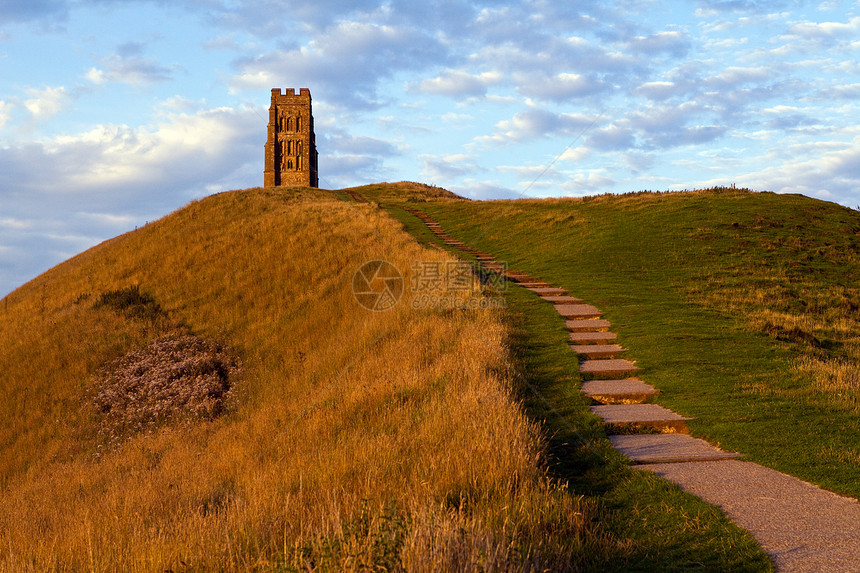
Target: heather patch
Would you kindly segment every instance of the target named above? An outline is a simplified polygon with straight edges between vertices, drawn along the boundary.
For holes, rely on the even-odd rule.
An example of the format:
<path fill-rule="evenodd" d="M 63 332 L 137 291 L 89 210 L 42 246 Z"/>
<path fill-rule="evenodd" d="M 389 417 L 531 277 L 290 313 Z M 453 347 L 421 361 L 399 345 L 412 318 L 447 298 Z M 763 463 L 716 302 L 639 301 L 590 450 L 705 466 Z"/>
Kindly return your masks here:
<path fill-rule="evenodd" d="M 102 433 L 115 440 L 135 432 L 148 432 L 166 423 L 179 420 L 211 420 L 223 412 L 231 396 L 232 383 L 239 371 L 238 363 L 224 347 L 192 335 L 174 335 L 156 339 L 143 349 L 131 352 L 110 364 L 101 374 L 96 382 L 95 405 L 102 416 Z"/>

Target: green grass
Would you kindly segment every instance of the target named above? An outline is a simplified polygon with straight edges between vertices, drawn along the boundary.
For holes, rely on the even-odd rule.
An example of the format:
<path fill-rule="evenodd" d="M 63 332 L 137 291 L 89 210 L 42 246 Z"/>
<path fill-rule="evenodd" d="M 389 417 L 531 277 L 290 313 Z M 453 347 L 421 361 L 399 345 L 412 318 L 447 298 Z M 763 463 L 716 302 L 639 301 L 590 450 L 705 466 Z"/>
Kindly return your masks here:
<path fill-rule="evenodd" d="M 507 294 L 509 309 L 508 322 L 513 331 L 512 346 L 517 350 L 518 370 L 522 375 L 524 403 L 532 417 L 543 421 L 544 430 L 549 437 L 549 464 L 554 474 L 566 480 L 572 490 L 594 501 L 599 508 L 597 516 L 607 531 L 629 543 L 625 550 L 610 556 L 598 556 L 589 566 L 601 571 L 667 571 L 697 568 L 714 571 L 766 571 L 771 569 L 770 561 L 749 534 L 738 529 L 718 510 L 652 474 L 631 469 L 624 458 L 612 448 L 598 419 L 588 411 L 590 403 L 579 390 L 578 359 L 567 347 L 567 332 L 554 309 L 527 290 L 512 285 Z"/>
<path fill-rule="evenodd" d="M 858 264 L 860 213 L 804 197 L 721 189 L 708 192 L 673 194 L 643 194 L 575 200 L 431 203 L 424 209 L 460 240 L 487 251 L 515 267 L 562 287 L 602 309 L 622 343 L 644 369 L 641 377 L 661 390 L 658 402 L 682 414 L 696 418 L 689 424 L 693 434 L 745 454 L 747 458 L 844 494 L 860 498 L 860 420 L 857 407 L 860 388 L 854 381 L 860 364 L 857 350 Z M 828 387 L 823 373 L 800 367 L 805 361 L 842 368 Z"/>
<path fill-rule="evenodd" d="M 509 344 L 514 350 L 521 397 L 529 415 L 540 423 L 548 442 L 547 463 L 553 475 L 564 481 L 573 492 L 584 496 L 597 507 L 596 518 L 609 536 L 620 541 L 613 552 L 594 553 L 583 566 L 587 571 L 669 571 L 693 568 L 711 571 L 770 571 L 772 567 L 770 560 L 748 533 L 738 529 L 720 511 L 652 474 L 631 469 L 625 458 L 613 449 L 598 418 L 589 412 L 590 401 L 579 391 L 578 358 L 567 348 L 568 331 L 552 307 L 527 290 L 511 284 L 505 294 L 507 305 L 506 318 L 511 334 Z M 415 235 L 422 238 L 427 231 L 419 219 L 391 204 L 390 211 Z M 421 210 L 442 214 L 435 204 Z"/>

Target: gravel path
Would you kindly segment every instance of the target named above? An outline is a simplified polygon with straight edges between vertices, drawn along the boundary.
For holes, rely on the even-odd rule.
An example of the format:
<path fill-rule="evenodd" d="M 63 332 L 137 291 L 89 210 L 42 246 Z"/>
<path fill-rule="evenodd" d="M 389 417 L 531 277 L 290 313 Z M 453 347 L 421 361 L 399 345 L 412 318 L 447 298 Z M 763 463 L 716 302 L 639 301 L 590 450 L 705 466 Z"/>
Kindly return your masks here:
<path fill-rule="evenodd" d="M 843 497 L 783 473 L 749 462 L 728 460 L 724 461 L 673 463 L 638 466 L 644 470 L 651 471 L 677 484 L 683 489 L 722 509 L 736 524 L 749 531 L 774 560 L 778 571 L 797 572 L 857 573 L 860 569 L 860 502 L 852 498 Z"/>

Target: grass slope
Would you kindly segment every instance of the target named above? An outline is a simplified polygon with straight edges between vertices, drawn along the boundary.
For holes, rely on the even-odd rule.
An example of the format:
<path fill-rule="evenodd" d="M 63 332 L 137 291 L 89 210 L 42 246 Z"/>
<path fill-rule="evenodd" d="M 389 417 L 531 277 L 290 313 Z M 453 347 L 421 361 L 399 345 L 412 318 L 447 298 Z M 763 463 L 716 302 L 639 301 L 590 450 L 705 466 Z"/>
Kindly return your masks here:
<path fill-rule="evenodd" d="M 55 268 L 0 300 L 0 571 L 407 570 L 460 570 L 471 566 L 500 571 L 578 568 L 594 554 L 613 555 L 624 542 L 606 535 L 593 522 L 593 505 L 546 477 L 540 433 L 513 398 L 516 381 L 506 363 L 505 328 L 492 310 L 463 313 L 400 304 L 386 313 L 360 308 L 350 288 L 357 268 L 368 260 L 387 259 L 406 275 L 413 260 L 445 262 L 448 256 L 419 246 L 384 212 L 323 190 L 250 190 L 209 196 L 141 229 L 104 243 Z M 131 352 L 148 349 L 144 361 L 158 362 L 164 336 L 194 336 L 230 351 L 242 369 L 231 381 L 234 397 L 221 416 L 158 419 L 118 436 L 103 433 L 104 412 L 95 406 L 101 370 Z M 170 360 L 157 371 L 171 372 Z"/>
<path fill-rule="evenodd" d="M 403 272 L 406 286 L 415 261 L 445 264 L 451 257 L 423 247 L 374 204 L 355 203 L 355 197 L 422 204 L 466 228 L 467 203 L 436 188 L 404 183 L 337 191 L 256 189 L 208 197 L 134 232 L 106 242 L 49 271 L 0 302 L 0 571 L 433 570 L 541 571 L 546 570 L 770 570 L 770 562 L 753 541 L 712 508 L 652 477 L 629 470 L 607 444 L 576 388 L 573 360 L 552 310 L 521 289 L 510 294 L 508 310 L 453 311 L 438 307 L 414 308 L 403 301 L 389 312 L 372 312 L 358 306 L 351 289 L 356 269 L 369 260 L 386 259 Z M 103 432 L 106 416 L 96 406 L 102 371 L 120 357 L 143 356 L 154 362 L 169 336 L 193 337 L 188 347 L 224 348 L 240 366 L 240 374 L 230 374 L 232 395 L 221 416 L 158 418 L 120 435 Z M 418 233 L 421 244 L 433 242 L 403 210 L 391 211 Z M 158 364 L 158 372 L 172 372 L 172 364 Z"/>
<path fill-rule="evenodd" d="M 719 189 L 700 192 L 661 194 L 648 193 L 565 200 L 532 200 L 467 203 L 427 204 L 424 208 L 458 238 L 494 254 L 514 267 L 563 287 L 601 308 L 619 332 L 619 340 L 644 369 L 642 377 L 662 391 L 657 402 L 693 418 L 692 432 L 726 448 L 740 451 L 753 460 L 847 495 L 860 497 L 860 321 L 860 212 L 801 196 Z M 561 473 L 575 479 L 576 471 Z"/>

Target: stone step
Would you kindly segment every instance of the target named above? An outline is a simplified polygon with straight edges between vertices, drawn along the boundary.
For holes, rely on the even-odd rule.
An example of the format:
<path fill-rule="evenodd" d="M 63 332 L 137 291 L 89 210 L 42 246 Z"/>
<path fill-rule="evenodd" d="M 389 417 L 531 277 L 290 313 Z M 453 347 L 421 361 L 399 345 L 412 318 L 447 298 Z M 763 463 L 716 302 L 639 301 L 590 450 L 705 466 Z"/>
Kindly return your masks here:
<path fill-rule="evenodd" d="M 574 305 L 554 305 L 557 312 L 563 317 L 570 320 L 579 319 L 588 319 L 599 318 L 601 313 L 597 308 L 591 305 L 583 304 L 578 304 Z"/>
<path fill-rule="evenodd" d="M 518 285 L 524 288 L 532 289 L 537 288 L 555 288 L 548 283 L 541 281 L 535 281 L 531 282 L 525 281 L 518 281 Z"/>
<path fill-rule="evenodd" d="M 581 386 L 582 392 L 592 399 L 605 404 L 639 404 L 660 393 L 658 389 L 636 378 L 626 378 L 626 379 L 582 381 Z"/>
<path fill-rule="evenodd" d="M 573 332 L 606 332 L 611 326 L 610 321 L 601 319 L 594 319 L 592 320 L 583 319 L 579 320 L 569 320 L 564 322 L 567 329 Z"/>
<path fill-rule="evenodd" d="M 739 458 L 741 454 L 722 450 L 701 439 L 694 438 L 685 434 L 649 434 L 647 435 L 617 435 L 609 437 L 615 448 L 635 463 L 640 464 L 673 463 L 700 461 L 712 461 Z"/>
<path fill-rule="evenodd" d="M 585 302 L 581 299 L 573 296 L 565 295 L 564 296 L 538 293 L 546 301 L 555 304 L 581 304 Z M 562 291 L 563 293 L 565 289 L 557 289 Z"/>
<path fill-rule="evenodd" d="M 545 298 L 544 294 L 545 295 L 550 294 L 554 295 L 558 294 L 562 294 L 566 292 L 563 288 L 553 287 L 525 287 L 541 296 Z"/>
<path fill-rule="evenodd" d="M 640 369 L 631 361 L 623 359 L 599 359 L 597 360 L 585 360 L 580 365 L 580 372 L 592 378 L 610 379 L 623 377 L 632 375 Z"/>
<path fill-rule="evenodd" d="M 627 350 L 619 345 L 584 344 L 586 345 L 570 345 L 570 348 L 576 353 L 589 359 L 615 358 Z"/>
<path fill-rule="evenodd" d="M 605 344 L 616 340 L 617 334 L 613 332 L 604 331 L 602 332 L 572 332 L 569 334 L 569 338 L 572 343 L 579 344 Z"/>
<path fill-rule="evenodd" d="M 525 282 L 536 282 L 539 280 L 525 273 L 508 271 L 506 274 L 506 277 L 511 280 L 518 283 Z"/>
<path fill-rule="evenodd" d="M 652 429 L 664 433 L 689 433 L 685 422 L 690 419 L 682 416 L 657 404 L 631 404 L 627 405 L 600 405 L 591 407 L 591 411 L 602 418 L 607 427 L 608 433 L 620 433 L 626 430 L 635 429 Z"/>

